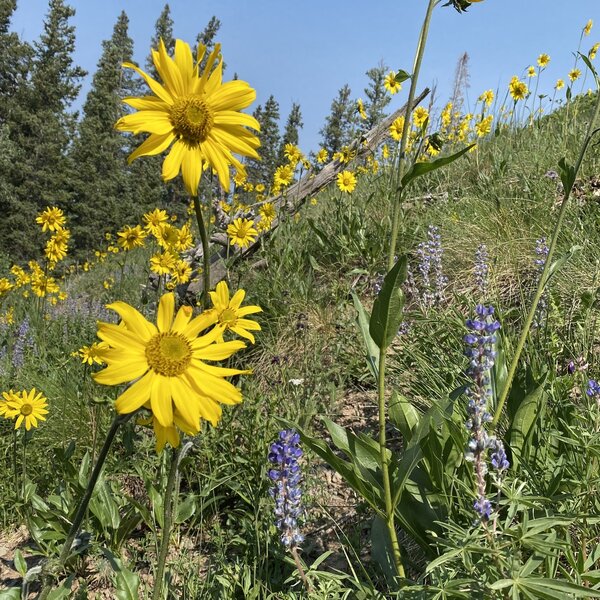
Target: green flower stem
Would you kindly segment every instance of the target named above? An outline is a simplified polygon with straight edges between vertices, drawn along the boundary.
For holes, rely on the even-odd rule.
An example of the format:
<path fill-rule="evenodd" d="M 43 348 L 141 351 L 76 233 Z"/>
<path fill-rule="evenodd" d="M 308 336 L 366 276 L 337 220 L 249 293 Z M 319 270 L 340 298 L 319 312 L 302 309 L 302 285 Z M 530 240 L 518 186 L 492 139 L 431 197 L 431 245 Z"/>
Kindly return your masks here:
<path fill-rule="evenodd" d="M 393 268 L 396 249 L 401 209 L 401 197 L 402 191 L 399 185 L 406 170 L 406 158 L 405 154 L 410 128 L 410 120 L 422 61 L 425 49 L 432 13 L 439 0 L 429 0 L 427 10 L 419 37 L 412 74 L 403 129 L 401 139 L 397 170 L 398 196 L 394 201 L 390 247 L 388 259 L 388 271 Z"/>
<path fill-rule="evenodd" d="M 594 130 L 594 124 L 600 112 L 600 91 L 599 89 L 595 110 L 588 126 L 587 133 L 575 166 L 573 181 L 569 188 L 564 190 L 564 197 L 552 235 L 549 250 L 536 292 L 522 331 L 511 363 L 508 372 L 506 381 L 499 399 L 491 426 L 496 427 L 500 418 L 514 378 L 521 354 L 523 350 L 533 322 L 538 304 L 547 282 L 559 235 L 563 224 L 570 195 L 585 154 L 593 136 L 599 130 Z"/>
<path fill-rule="evenodd" d="M 386 451 L 386 432 L 385 428 L 387 423 L 386 414 L 385 389 L 385 360 L 386 354 L 385 349 L 381 349 L 379 360 L 378 387 L 379 433 L 380 457 L 382 469 L 385 503 L 385 518 L 391 542 L 394 562 L 398 576 L 403 579 L 405 578 L 405 573 L 402 561 L 400 548 L 395 527 L 395 514 L 391 491 L 389 468 L 389 463 Z"/>
<path fill-rule="evenodd" d="M 123 415 L 117 415 L 114 419 L 108 432 L 89 480 L 87 487 L 78 507 L 78 509 L 58 560 L 57 567 L 62 568 L 65 564 L 71 552 L 72 546 L 80 527 L 92 496 L 94 489 L 115 436 L 120 426 L 125 423 L 132 417 L 134 413 Z M 38 600 L 46 600 L 53 586 L 51 573 L 44 576 L 44 584 Z"/>
<path fill-rule="evenodd" d="M 184 445 L 172 450 L 171 459 L 171 463 L 165 492 L 164 505 L 163 528 L 158 560 L 155 576 L 155 585 L 152 597 L 152 600 L 161 600 L 164 580 L 164 574 L 170 539 L 174 509 L 176 505 L 179 493 L 179 466 L 185 455 L 192 446 L 192 442 L 188 442 Z"/>
<path fill-rule="evenodd" d="M 203 250 L 203 293 L 202 297 L 203 303 L 203 307 L 205 310 L 209 308 L 209 292 L 211 288 L 210 273 L 210 267 L 209 244 L 207 227 L 204 221 L 198 196 L 194 196 L 193 200 L 196 217 Z"/>

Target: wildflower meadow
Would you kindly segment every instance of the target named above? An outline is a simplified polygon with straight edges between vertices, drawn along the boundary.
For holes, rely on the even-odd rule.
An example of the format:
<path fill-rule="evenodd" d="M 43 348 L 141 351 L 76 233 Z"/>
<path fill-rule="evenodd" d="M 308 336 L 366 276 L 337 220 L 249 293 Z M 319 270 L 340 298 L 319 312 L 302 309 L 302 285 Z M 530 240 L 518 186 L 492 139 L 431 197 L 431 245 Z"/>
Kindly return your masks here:
<path fill-rule="evenodd" d="M 549 76 L 553 57 L 543 49 L 514 67 L 514 76 L 466 98 L 469 63 L 459 60 L 452 98 L 442 98 L 423 81 L 431 24 L 446 10 L 465 23 L 494 0 L 424 0 L 415 53 L 370 69 L 363 99 L 342 87 L 322 128 L 320 147 L 301 149 L 302 111 L 295 102 L 281 133 L 275 97 L 257 106 L 257 90 L 229 60 L 214 16 L 196 40 L 177 39 L 168 3 L 158 17 L 145 64 L 135 63 L 128 15 L 122 12 L 102 53 L 80 112 L 71 109 L 85 73 L 74 61 L 74 11 L 65 0 L 49 0 L 41 38 L 31 45 L 10 29 L 18 0 L 0 0 L 0 229 L 0 600 L 121 599 L 543 599 L 600 598 L 600 82 L 594 21 L 562 24 L 572 39 L 572 68 L 557 80 Z"/>

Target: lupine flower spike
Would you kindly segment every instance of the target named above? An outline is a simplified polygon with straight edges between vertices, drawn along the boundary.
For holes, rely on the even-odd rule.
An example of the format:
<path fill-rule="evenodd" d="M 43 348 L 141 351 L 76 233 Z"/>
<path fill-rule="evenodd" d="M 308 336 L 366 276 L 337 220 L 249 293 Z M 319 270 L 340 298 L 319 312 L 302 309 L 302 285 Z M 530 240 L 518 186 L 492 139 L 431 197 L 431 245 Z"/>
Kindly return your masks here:
<path fill-rule="evenodd" d="M 474 382 L 466 391 L 468 399 L 466 427 L 470 435 L 464 458 L 474 463 L 477 493 L 477 498 L 474 503 L 474 508 L 482 521 L 487 522 L 491 516 L 492 506 L 486 495 L 486 476 L 488 469 L 486 462 L 487 449 L 492 449 L 491 464 L 498 473 L 496 484 L 499 485 L 500 479 L 509 466 L 503 444 L 493 436 L 489 436 L 484 425 L 493 419 L 488 411 L 488 400 L 491 395 L 490 380 L 490 371 L 494 364 L 496 354 L 494 347 L 496 340 L 495 332 L 500 328 L 500 323 L 493 318 L 494 308 L 490 306 L 476 305 L 476 319 L 467 319 L 466 326 L 470 331 L 464 338 L 467 348 L 465 353 L 470 359 L 468 374 Z"/>
<path fill-rule="evenodd" d="M 275 510 L 276 524 L 281 533 L 280 539 L 285 548 L 290 550 L 295 562 L 301 578 L 309 591 L 311 587 L 298 557 L 297 549 L 304 539 L 297 522 L 303 511 L 301 499 L 302 495 L 300 486 L 302 479 L 299 461 L 303 454 L 302 450 L 299 445 L 300 436 L 294 429 L 280 431 L 278 440 L 271 444 L 268 459 L 272 466 L 268 473 L 269 477 L 274 484 L 270 491 L 271 496 L 275 499 Z"/>

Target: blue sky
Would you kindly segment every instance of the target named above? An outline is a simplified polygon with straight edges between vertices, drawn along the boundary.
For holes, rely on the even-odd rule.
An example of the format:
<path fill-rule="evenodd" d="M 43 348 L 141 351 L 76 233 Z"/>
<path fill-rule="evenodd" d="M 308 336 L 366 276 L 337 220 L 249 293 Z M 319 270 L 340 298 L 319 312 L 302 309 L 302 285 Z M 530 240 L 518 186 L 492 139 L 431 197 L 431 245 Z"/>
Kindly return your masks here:
<path fill-rule="evenodd" d="M 223 22 L 219 35 L 229 76 L 235 72 L 257 89 L 257 103 L 263 103 L 272 93 L 280 104 L 283 124 L 293 101 L 300 103 L 304 121 L 300 144 L 305 153 L 318 148 L 321 128 L 339 88 L 348 82 L 355 97 L 365 97 L 366 71 L 382 61 L 391 68 L 411 70 L 415 46 L 426 6 L 426 0 L 377 0 L 373 2 L 329 0 L 294 2 L 278 0 L 170 0 L 175 36 L 192 43 L 213 14 Z M 500 87 L 503 94 L 509 80 L 514 74 L 522 75 L 543 51 L 551 56 L 551 63 L 540 79 L 538 93 L 551 92 L 557 77 L 564 78 L 573 65 L 573 53 L 577 48 L 582 28 L 589 18 L 595 20 L 591 35 L 583 39 L 582 50 L 586 51 L 600 39 L 600 0 L 484 0 L 460 16 L 453 8 L 436 7 L 434 13 L 420 81 L 423 86 L 437 85 L 438 105 L 450 97 L 457 60 L 465 52 L 469 53 L 470 100 L 474 102 L 482 90 Z M 165 0 L 69 0 L 77 12 L 73 20 L 77 35 L 75 61 L 89 72 L 82 91 L 84 97 L 100 55 L 102 40 L 110 37 L 115 22 L 122 9 L 130 17 L 130 35 L 135 41 L 135 59 L 143 65 L 156 22 Z M 24 40 L 32 41 L 40 35 L 48 0 L 19 0 L 12 27 Z M 388 110 L 399 107 L 406 100 L 407 86 L 393 98 Z M 591 84 L 588 77 L 585 89 Z"/>

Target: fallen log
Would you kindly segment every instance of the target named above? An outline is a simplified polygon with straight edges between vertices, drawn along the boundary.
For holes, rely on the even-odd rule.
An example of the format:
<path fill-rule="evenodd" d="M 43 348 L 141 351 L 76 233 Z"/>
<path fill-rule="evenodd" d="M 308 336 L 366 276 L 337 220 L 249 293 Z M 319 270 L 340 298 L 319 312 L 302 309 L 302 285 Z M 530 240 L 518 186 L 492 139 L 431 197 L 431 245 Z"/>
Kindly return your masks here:
<path fill-rule="evenodd" d="M 332 160 L 316 174 L 310 170 L 299 180 L 288 188 L 284 193 L 277 196 L 271 197 L 264 201 L 273 203 L 280 209 L 285 208 L 286 212 L 292 215 L 300 209 L 308 198 L 312 197 L 325 187 L 334 181 L 339 173 L 344 170 L 346 164 L 338 160 Z M 350 150 L 356 153 L 355 160 L 359 160 L 374 152 L 384 140 L 393 121 L 400 116 L 406 113 L 408 104 L 406 104 L 385 118 L 373 128 L 351 143 Z M 219 233 L 211 235 L 211 243 L 221 246 L 219 250 L 211 255 L 211 269 L 210 274 L 211 290 L 215 287 L 217 283 L 226 277 L 227 267 L 225 260 L 227 253 L 228 239 L 226 233 Z M 241 258 L 250 256 L 259 248 L 262 240 L 277 228 L 279 223 L 278 219 L 274 219 L 270 231 L 265 232 L 251 245 L 244 252 L 230 249 L 228 259 L 229 267 Z M 203 281 L 200 276 L 196 281 L 192 281 L 184 293 L 192 297 L 202 293 L 203 289 Z M 413 107 L 417 106 L 431 91 L 426 87 L 414 100 Z M 193 251 L 194 261 L 202 262 L 202 247 L 200 246 Z"/>

